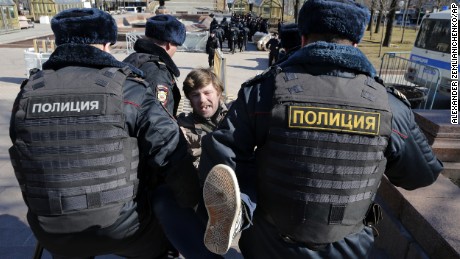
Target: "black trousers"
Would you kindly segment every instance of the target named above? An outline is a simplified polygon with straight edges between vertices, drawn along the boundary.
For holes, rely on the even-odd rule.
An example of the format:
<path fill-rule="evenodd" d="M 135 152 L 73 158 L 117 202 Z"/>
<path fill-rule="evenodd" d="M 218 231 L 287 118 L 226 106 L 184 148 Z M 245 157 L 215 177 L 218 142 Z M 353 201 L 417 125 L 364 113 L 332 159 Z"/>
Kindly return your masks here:
<path fill-rule="evenodd" d="M 167 253 L 171 246 L 157 220 L 154 216 L 150 203 L 151 197 L 146 198 L 142 205 L 132 202 L 127 203 L 120 214 L 120 216 L 115 223 L 107 227 L 101 228 L 96 227 L 81 232 L 65 234 L 48 233 L 39 227 L 36 217 L 32 215 L 28 214 L 28 218 L 31 228 L 41 245 L 51 253 L 54 258 L 64 259 L 89 258 L 93 256 L 112 254 L 127 258 L 167 258 Z"/>
<path fill-rule="evenodd" d="M 208 61 L 209 67 L 213 67 L 214 65 L 214 56 L 215 52 L 213 51 L 214 52 L 210 52 L 208 55 Z"/>
<path fill-rule="evenodd" d="M 313 258 L 317 259 L 332 258 L 337 259 L 354 258 L 359 259 L 364 258 L 368 258 L 373 246 L 374 240 L 372 229 L 368 227 L 357 233 L 349 235 L 342 240 L 329 244 L 323 249 L 316 251 L 298 244 L 288 243 L 282 239 L 276 227 L 269 222 L 256 210 L 253 220 L 253 225 L 242 232 L 239 242 L 239 246 L 244 258 L 255 259 L 298 259 Z"/>
<path fill-rule="evenodd" d="M 269 54 L 269 66 L 270 66 L 277 62 L 278 56 L 278 52 L 276 52 L 270 51 Z"/>

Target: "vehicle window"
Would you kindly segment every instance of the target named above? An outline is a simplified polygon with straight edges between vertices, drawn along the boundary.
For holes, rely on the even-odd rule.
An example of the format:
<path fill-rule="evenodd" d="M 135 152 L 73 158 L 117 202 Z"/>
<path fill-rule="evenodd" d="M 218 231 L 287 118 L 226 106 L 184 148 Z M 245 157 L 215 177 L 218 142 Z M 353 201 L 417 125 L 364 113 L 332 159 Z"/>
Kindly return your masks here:
<path fill-rule="evenodd" d="M 418 35 L 415 43 L 415 47 L 445 53 L 450 53 L 450 20 L 444 19 L 443 20 L 437 19 L 425 19 L 420 27 L 420 31 Z"/>
<path fill-rule="evenodd" d="M 15 18 L 16 16 L 14 10 L 14 8 L 13 7 L 9 7 L 9 17 L 11 18 Z"/>

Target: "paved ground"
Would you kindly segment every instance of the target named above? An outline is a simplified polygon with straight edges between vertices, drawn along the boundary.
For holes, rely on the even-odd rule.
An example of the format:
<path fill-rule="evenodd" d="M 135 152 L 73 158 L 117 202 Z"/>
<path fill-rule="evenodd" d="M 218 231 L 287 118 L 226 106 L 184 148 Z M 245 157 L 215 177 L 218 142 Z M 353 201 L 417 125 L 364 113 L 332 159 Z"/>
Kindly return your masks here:
<path fill-rule="evenodd" d="M 9 158 L 8 149 L 11 145 L 8 133 L 11 107 L 15 97 L 19 90 L 20 83 L 25 79 L 26 73 L 24 57 L 24 43 L 18 44 L 17 42 L 35 38 L 48 36 L 52 34 L 50 26 L 46 24 L 36 24 L 35 28 L 7 34 L 0 35 L 0 55 L 2 62 L 0 62 L 0 258 L 5 259 L 32 258 L 34 247 L 36 241 L 28 226 L 26 218 L 26 210 Z M 254 46 L 250 45 L 251 50 L 246 52 L 226 55 L 228 76 L 227 83 L 227 90 L 230 97 L 235 97 L 240 86 L 244 81 L 263 71 L 268 65 L 267 58 L 269 53 L 256 51 Z M 191 69 L 198 67 L 207 67 L 207 55 L 203 53 L 192 53 L 178 52 L 174 58 L 182 74 L 178 79 L 179 86 L 182 87 L 182 81 Z M 113 54 L 120 60 L 126 57 L 123 45 L 119 44 L 114 46 Z M 225 258 L 242 258 L 235 245 Z M 45 252 L 43 258 L 51 258 L 49 254 Z M 99 258 L 118 258 L 113 256 L 104 256 Z"/>

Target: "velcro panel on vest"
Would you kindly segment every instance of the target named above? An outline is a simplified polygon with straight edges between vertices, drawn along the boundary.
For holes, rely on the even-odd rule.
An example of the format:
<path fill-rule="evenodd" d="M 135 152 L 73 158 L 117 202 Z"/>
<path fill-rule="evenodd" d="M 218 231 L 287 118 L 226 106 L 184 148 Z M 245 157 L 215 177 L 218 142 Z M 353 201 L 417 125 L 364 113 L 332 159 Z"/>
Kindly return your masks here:
<path fill-rule="evenodd" d="M 106 68 L 101 70 L 81 67 L 67 67 L 56 71 L 45 70 L 42 76 L 35 78 L 45 83 L 41 88 L 32 87 L 38 82 L 33 79 L 26 84 L 23 97 L 19 102 L 19 110 L 15 115 L 15 129 L 18 133 L 14 148 L 15 164 L 14 168 L 17 175 L 21 176 L 23 196 L 31 211 L 39 215 L 59 215 L 81 210 L 122 204 L 136 197 L 138 181 L 137 172 L 139 158 L 137 139 L 129 137 L 124 129 L 125 125 L 123 110 L 123 85 L 126 78 L 124 71 L 117 68 Z"/>
<path fill-rule="evenodd" d="M 261 160 L 266 161 L 259 170 L 260 190 L 259 204 L 271 217 L 282 234 L 303 242 L 314 243 L 330 243 L 341 239 L 345 236 L 360 230 L 363 226 L 362 221 L 377 190 L 386 165 L 384 154 L 391 131 L 391 114 L 385 88 L 378 84 L 370 84 L 368 76 L 360 75 L 355 77 L 343 78 L 323 75 L 315 76 L 303 73 L 293 73 L 286 72 L 278 74 L 276 78 L 271 123 L 268 140 L 261 153 Z"/>
<path fill-rule="evenodd" d="M 328 223 L 331 224 L 341 224 L 344 217 L 344 216 L 346 205 L 342 204 L 331 204 L 331 206 L 329 218 Z"/>

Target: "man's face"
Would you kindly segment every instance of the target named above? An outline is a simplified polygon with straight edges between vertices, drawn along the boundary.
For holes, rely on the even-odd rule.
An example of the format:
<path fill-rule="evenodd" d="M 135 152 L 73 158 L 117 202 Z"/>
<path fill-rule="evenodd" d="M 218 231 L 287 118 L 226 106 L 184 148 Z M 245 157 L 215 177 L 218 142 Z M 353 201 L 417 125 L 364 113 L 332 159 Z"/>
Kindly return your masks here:
<path fill-rule="evenodd" d="M 193 108 L 193 112 L 205 118 L 211 118 L 216 112 L 219 106 L 221 95 L 214 87 L 212 83 L 198 89 L 194 89 L 189 95 L 192 108 Z"/>

